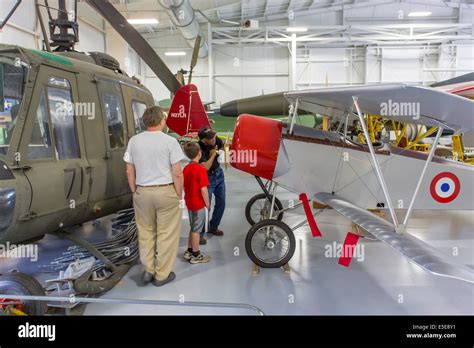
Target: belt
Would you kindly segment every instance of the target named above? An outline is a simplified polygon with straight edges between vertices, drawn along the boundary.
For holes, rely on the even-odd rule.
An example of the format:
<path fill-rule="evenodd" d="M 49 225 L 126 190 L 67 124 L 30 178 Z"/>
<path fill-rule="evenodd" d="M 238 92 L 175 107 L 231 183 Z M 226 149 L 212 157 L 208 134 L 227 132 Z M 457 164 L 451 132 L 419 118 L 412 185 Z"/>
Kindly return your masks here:
<path fill-rule="evenodd" d="M 148 186 L 136 185 L 137 187 L 148 188 L 166 187 L 169 186 L 174 185 L 174 183 L 169 183 L 169 184 L 153 185 Z"/>

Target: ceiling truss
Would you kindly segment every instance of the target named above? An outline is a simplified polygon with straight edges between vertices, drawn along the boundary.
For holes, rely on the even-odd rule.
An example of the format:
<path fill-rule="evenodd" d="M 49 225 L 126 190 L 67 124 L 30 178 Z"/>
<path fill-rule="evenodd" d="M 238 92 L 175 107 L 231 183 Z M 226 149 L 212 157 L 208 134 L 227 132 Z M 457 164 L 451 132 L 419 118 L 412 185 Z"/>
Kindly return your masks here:
<path fill-rule="evenodd" d="M 388 44 L 392 45 L 446 43 L 455 40 L 466 40 L 470 41 L 474 39 L 472 23 L 453 23 L 451 24 L 398 24 L 376 25 L 361 25 L 357 24 L 328 26 L 316 26 L 308 27 L 307 33 L 295 35 L 297 43 L 310 43 L 315 46 L 322 45 L 361 45 L 374 44 L 381 45 Z M 212 27 L 212 44 L 228 45 L 239 44 L 249 45 L 293 42 L 293 37 L 291 33 L 286 32 L 286 27 L 275 26 L 252 30 L 242 30 L 232 27 Z"/>

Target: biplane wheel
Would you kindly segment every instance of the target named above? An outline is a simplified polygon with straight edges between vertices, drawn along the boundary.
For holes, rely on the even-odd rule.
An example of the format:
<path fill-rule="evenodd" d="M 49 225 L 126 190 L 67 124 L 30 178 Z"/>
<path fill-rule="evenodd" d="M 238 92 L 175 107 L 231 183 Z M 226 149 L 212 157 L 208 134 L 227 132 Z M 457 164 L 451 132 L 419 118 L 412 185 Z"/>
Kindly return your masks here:
<path fill-rule="evenodd" d="M 269 201 L 264 193 L 262 193 L 254 196 L 249 200 L 246 206 L 245 211 L 245 215 L 248 222 L 252 227 L 255 223 L 271 218 L 269 217 L 271 205 L 271 201 Z M 274 215 L 283 209 L 282 203 L 280 201 L 276 196 L 275 199 L 275 208 Z M 277 220 L 281 221 L 283 217 L 283 211 L 277 215 Z"/>
<path fill-rule="evenodd" d="M 288 225 L 281 221 L 273 219 L 268 219 L 259 222 L 252 226 L 247 234 L 245 243 L 246 251 L 250 259 L 257 265 L 263 268 L 278 268 L 288 263 L 295 252 L 296 244 L 294 233 Z"/>
<path fill-rule="evenodd" d="M 38 281 L 32 277 L 23 273 L 14 272 L 6 274 L 0 276 L 0 294 L 11 295 L 46 296 L 44 289 Z M 0 308 L 7 307 L 6 302 L 20 312 L 29 315 L 35 315 L 40 316 L 45 315 L 47 308 L 47 304 L 45 301 L 25 300 L 13 300 L 0 298 Z M 5 302 L 5 306 L 1 304 Z"/>

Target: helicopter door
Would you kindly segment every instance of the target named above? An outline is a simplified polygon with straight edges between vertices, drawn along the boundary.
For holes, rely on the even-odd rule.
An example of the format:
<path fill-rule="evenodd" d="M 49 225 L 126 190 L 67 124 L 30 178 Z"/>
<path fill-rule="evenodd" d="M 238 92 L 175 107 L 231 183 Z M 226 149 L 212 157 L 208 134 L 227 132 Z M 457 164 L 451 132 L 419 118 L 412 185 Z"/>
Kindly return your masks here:
<path fill-rule="evenodd" d="M 123 158 L 126 148 L 128 140 L 128 136 L 125 110 L 120 85 L 118 82 L 99 78 L 98 85 L 101 102 L 102 113 L 104 116 L 104 125 L 107 148 L 105 158 L 107 162 L 107 173 L 108 171 L 106 189 L 106 197 L 110 198 L 127 194 L 129 193 L 129 188 L 125 171 L 126 166 Z"/>
<path fill-rule="evenodd" d="M 75 75 L 71 73 L 45 66 L 41 66 L 36 81 L 33 94 L 27 116 L 27 120 L 23 134 L 21 149 L 21 164 L 24 164 L 24 173 L 31 186 L 31 200 L 30 207 L 25 219 L 42 218 L 53 220 L 59 225 L 73 222 L 74 216 L 80 216 L 76 209 L 85 208 L 88 192 L 88 164 L 84 151 L 82 128 L 82 121 L 76 111 L 75 105 L 79 103 Z M 69 214 L 64 214 L 65 211 L 73 211 Z"/>

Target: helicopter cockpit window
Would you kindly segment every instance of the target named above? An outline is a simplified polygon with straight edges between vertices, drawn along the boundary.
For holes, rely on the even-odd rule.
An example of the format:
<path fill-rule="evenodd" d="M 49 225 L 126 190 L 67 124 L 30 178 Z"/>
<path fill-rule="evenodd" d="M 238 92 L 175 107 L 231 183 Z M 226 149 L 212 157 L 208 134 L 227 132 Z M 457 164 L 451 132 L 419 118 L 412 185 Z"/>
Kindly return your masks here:
<path fill-rule="evenodd" d="M 146 104 L 137 101 L 133 101 L 132 103 L 132 107 L 134 118 L 135 130 L 135 134 L 137 134 L 145 130 L 146 130 L 146 128 L 143 122 L 142 117 L 147 107 Z"/>
<path fill-rule="evenodd" d="M 125 142 L 124 125 L 120 98 L 118 95 L 114 94 L 105 93 L 102 98 L 107 118 L 108 125 L 108 129 L 110 145 L 111 149 L 116 149 L 125 147 Z"/>
<path fill-rule="evenodd" d="M 57 159 L 63 160 L 79 158 L 80 154 L 76 132 L 76 119 L 70 89 L 52 87 L 48 87 L 48 101 L 52 124 L 52 128 L 54 137 Z"/>
<path fill-rule="evenodd" d="M 18 115 L 23 97 L 27 71 L 27 64 L 21 61 L 21 59 L 13 56 L 0 54 L 0 155 L 6 155 L 11 142 Z"/>
<path fill-rule="evenodd" d="M 28 159 L 44 159 L 52 157 L 51 138 L 50 133 L 50 126 L 48 113 L 46 105 L 46 98 L 43 92 L 36 112 L 36 117 L 33 122 L 32 131 L 29 145 L 28 146 Z"/>

